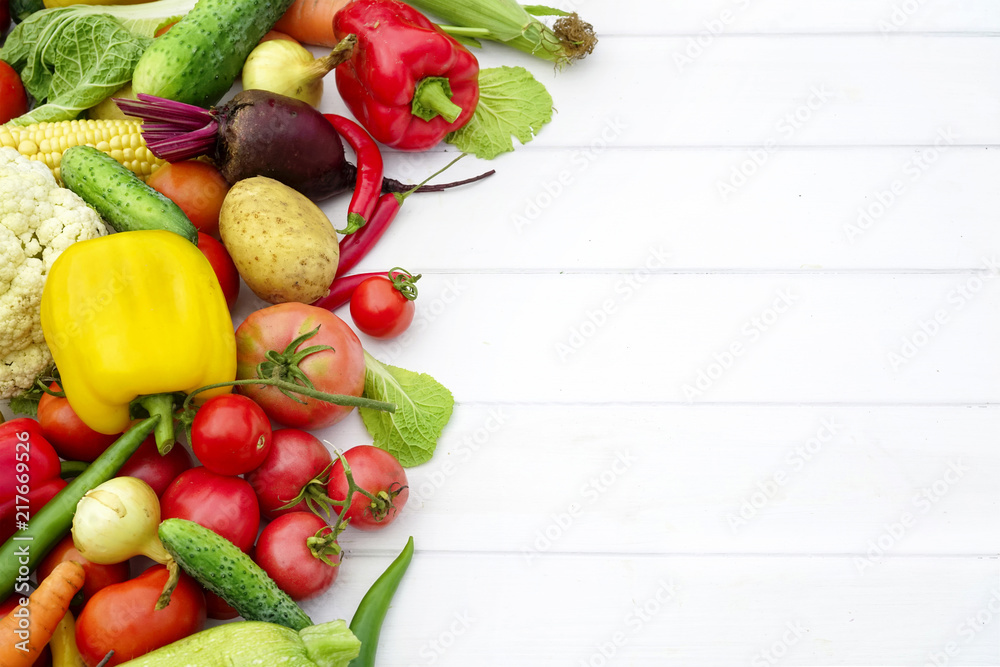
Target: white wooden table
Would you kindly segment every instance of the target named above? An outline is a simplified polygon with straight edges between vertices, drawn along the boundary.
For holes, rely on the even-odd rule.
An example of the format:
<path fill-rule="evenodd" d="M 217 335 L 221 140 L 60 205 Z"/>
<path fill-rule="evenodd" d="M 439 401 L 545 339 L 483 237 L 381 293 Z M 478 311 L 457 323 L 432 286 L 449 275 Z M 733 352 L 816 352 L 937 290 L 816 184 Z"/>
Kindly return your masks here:
<path fill-rule="evenodd" d="M 382 631 L 380 666 L 682 665 L 1000 665 L 1000 344 L 1000 38 L 1000 5 L 994 0 L 712 0 L 681 2 L 561 0 L 596 26 L 601 42 L 590 58 L 558 74 L 543 62 L 491 44 L 480 53 L 482 66 L 524 65 L 549 87 L 559 112 L 534 142 L 489 164 L 465 159 L 448 174 L 456 179 L 495 166 L 496 176 L 472 187 L 409 198 L 394 226 L 357 272 L 403 267 L 422 274 L 416 324 L 403 338 L 383 344 L 361 337 L 377 358 L 435 376 L 456 394 L 456 410 L 432 462 L 409 471 L 411 499 L 399 521 L 380 533 L 346 533 L 343 569 L 331 593 L 305 606 L 314 619 L 349 618 L 366 589 L 413 534 L 418 549 Z M 445 163 L 455 152 L 444 146 L 426 155 L 387 154 L 387 175 L 416 182 Z M 338 449 L 371 442 L 356 415 L 322 433 Z M 323 111 L 345 112 L 331 80 Z M 263 305 L 245 290 L 235 320 Z M 332 219 L 343 217 L 348 202 L 343 197 L 323 205 Z"/>
<path fill-rule="evenodd" d="M 376 357 L 435 377 L 454 391 L 457 407 L 432 463 L 410 470 L 411 500 L 398 522 L 379 534 L 349 533 L 341 576 L 331 593 L 307 607 L 317 618 L 349 617 L 367 587 L 412 534 L 418 549 L 383 631 L 379 664 L 391 666 L 452 665 L 1000 665 L 1000 344 L 1000 76 L 1000 5 L 992 0 L 827 0 L 717 0 L 669 3 L 576 1 L 560 3 L 594 23 L 602 40 L 593 56 L 563 72 L 495 45 L 482 50 L 482 65 L 523 64 L 548 86 L 559 112 L 534 142 L 494 161 L 498 174 L 484 183 L 443 194 L 411 197 L 394 227 L 357 271 L 403 266 L 422 275 L 417 322 L 410 335 L 386 345 L 362 339 Z M 388 174 L 417 181 L 451 157 L 444 148 L 428 155 L 388 155 Z M 370 441 L 354 417 L 324 433 L 339 448 Z M 449 176 L 472 175 L 485 165 L 466 159 Z M 343 215 L 345 200 L 326 205 L 331 217 Z M 324 110 L 345 110 L 331 91 Z"/>

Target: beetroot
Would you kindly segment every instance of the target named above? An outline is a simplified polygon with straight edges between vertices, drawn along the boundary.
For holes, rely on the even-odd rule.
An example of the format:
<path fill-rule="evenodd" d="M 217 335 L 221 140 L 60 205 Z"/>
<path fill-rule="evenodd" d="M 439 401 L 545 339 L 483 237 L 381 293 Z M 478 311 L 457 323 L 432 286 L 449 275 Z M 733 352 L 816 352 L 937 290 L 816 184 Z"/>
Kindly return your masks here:
<path fill-rule="evenodd" d="M 252 176 L 266 176 L 281 182 L 318 201 L 354 189 L 358 168 L 347 160 L 341 137 L 326 118 L 309 104 L 293 98 L 261 90 L 243 90 L 224 105 L 209 109 L 143 94 L 138 94 L 138 100 L 115 99 L 121 110 L 128 115 L 144 119 L 142 134 L 151 152 L 159 158 L 174 162 L 204 155 L 210 156 L 230 184 Z M 445 184 L 420 186 L 416 192 L 438 191 L 478 180 L 494 172 L 490 172 L 473 178 Z M 414 187 L 385 177 L 382 188 L 384 192 L 407 192 Z"/>

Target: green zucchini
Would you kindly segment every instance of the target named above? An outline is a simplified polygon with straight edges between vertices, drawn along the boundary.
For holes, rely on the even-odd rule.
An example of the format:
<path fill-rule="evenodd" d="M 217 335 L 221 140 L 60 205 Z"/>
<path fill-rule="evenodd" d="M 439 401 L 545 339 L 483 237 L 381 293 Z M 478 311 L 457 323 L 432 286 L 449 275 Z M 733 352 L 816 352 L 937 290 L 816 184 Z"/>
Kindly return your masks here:
<path fill-rule="evenodd" d="M 140 230 L 164 230 L 174 232 L 197 244 L 197 230 L 178 205 L 145 183 L 137 176 L 110 156 L 91 146 L 77 145 L 64 150 L 60 164 L 60 175 L 66 187 L 78 195 L 101 215 L 108 224 L 118 232 Z"/>
<path fill-rule="evenodd" d="M 292 667 L 345 667 L 360 651 L 360 643 L 342 619 L 312 626 L 297 632 L 279 625 L 255 621 L 240 621 L 219 625 L 196 633 L 124 663 L 121 667 L 187 667 L 195 664 L 201 667 L 241 667 L 253 665 Z"/>
<path fill-rule="evenodd" d="M 312 625 L 312 621 L 290 597 L 247 555 L 228 540 L 192 521 L 174 518 L 161 521 L 158 532 L 161 542 L 181 568 L 206 588 L 223 598 L 245 619 L 273 623 L 297 630 Z"/>
<path fill-rule="evenodd" d="M 207 108 L 217 103 L 232 86 L 251 51 L 291 5 L 292 0 L 199 0 L 195 7 L 150 46 L 141 57 L 133 73 L 132 87 L 135 93 L 144 93 Z"/>

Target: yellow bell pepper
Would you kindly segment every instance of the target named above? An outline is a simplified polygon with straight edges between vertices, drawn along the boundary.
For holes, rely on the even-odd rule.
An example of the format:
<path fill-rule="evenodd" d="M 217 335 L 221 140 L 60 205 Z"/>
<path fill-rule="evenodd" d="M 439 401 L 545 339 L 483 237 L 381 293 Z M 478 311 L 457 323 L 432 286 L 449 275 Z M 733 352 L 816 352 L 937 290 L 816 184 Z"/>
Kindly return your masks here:
<path fill-rule="evenodd" d="M 187 393 L 206 385 L 235 380 L 236 350 L 233 324 L 214 270 L 200 250 L 186 239 L 169 231 L 128 231 L 73 244 L 58 257 L 48 274 L 41 301 L 41 321 L 43 332 L 61 377 L 60 383 L 72 408 L 89 427 L 104 434 L 120 433 L 130 425 L 130 403 L 136 399 L 151 414 L 159 414 L 165 428 L 156 432 L 158 445 L 163 453 L 173 444 L 173 393 Z M 231 391 L 229 386 L 198 393 L 199 400 Z"/>

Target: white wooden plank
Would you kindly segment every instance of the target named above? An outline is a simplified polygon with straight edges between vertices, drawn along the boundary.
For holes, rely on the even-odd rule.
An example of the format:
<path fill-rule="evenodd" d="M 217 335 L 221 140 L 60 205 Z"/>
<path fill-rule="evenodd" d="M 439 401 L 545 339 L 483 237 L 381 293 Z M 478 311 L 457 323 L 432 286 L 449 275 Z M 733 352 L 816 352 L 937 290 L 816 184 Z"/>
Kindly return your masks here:
<path fill-rule="evenodd" d="M 431 462 L 407 471 L 411 496 L 395 524 L 378 534 L 347 532 L 343 544 L 362 551 L 385 550 L 408 533 L 420 536 L 423 547 L 432 551 L 513 553 L 531 562 L 550 554 L 582 553 L 847 554 L 860 575 L 878 572 L 890 557 L 919 554 L 1000 554 L 1000 455 L 992 437 L 1000 425 L 1000 408 L 987 407 L 705 406 L 541 406 L 498 404 L 458 406 Z M 351 418 L 322 434 L 334 448 L 344 449 L 371 441 L 357 418 Z"/>
<path fill-rule="evenodd" d="M 1000 86 L 990 66 L 1000 58 L 1000 40 L 966 36 L 901 36 L 888 40 L 873 36 L 812 36 L 718 38 L 696 58 L 686 55 L 686 39 L 674 37 L 609 37 L 603 40 L 600 55 L 557 73 L 548 64 L 519 53 L 492 50 L 482 58 L 483 66 L 522 64 L 549 88 L 558 112 L 528 147 L 585 147 L 608 131 L 609 122 L 621 122 L 620 145 L 635 147 L 684 146 L 725 146 L 933 145 L 935 141 L 965 145 L 1000 143 L 1000 117 L 994 112 L 1000 103 Z M 323 100 L 323 111 L 342 111 L 342 103 L 329 94 Z M 525 158 L 514 155 L 508 161 L 522 164 Z"/>
<path fill-rule="evenodd" d="M 979 0 L 946 3 L 923 0 L 835 0 L 822 3 L 804 3 L 793 0 L 710 0 L 694 3 L 675 2 L 653 3 L 631 0 L 616 3 L 587 0 L 563 0 L 549 4 L 569 11 L 576 11 L 603 35 L 681 34 L 707 39 L 711 36 L 801 32 L 816 33 L 871 32 L 886 36 L 912 32 L 991 32 L 1000 28 L 1000 11 L 995 3 Z"/>
<path fill-rule="evenodd" d="M 418 549 L 387 617 L 379 644 L 380 665 L 507 665 L 511 664 L 620 665 L 924 665 L 941 653 L 949 665 L 996 665 L 1000 649 L 997 559 L 895 558 L 876 576 L 860 577 L 846 558 L 688 557 L 548 557 L 529 564 L 514 556 L 422 552 Z M 355 557 L 348 553 L 341 577 L 328 595 L 305 607 L 318 619 L 349 618 L 362 594 L 393 556 Z"/>
<path fill-rule="evenodd" d="M 497 174 L 483 182 L 442 193 L 415 195 L 407 200 L 394 225 L 356 271 L 386 270 L 399 264 L 413 271 L 552 270 L 602 270 L 631 268 L 637 260 L 637 243 L 660 244 L 670 252 L 670 268 L 782 270 L 819 269 L 945 269 L 978 267 L 989 250 L 1000 248 L 1000 230 L 993 211 L 1000 210 L 1000 153 L 982 148 L 951 147 L 944 151 L 914 148 L 788 149 L 763 154 L 752 149 L 702 150 L 689 149 L 633 150 L 603 140 L 585 149 L 537 150 L 496 163 Z M 422 161 L 396 154 L 387 159 L 387 170 L 407 180 L 419 179 L 445 163 L 445 155 L 426 156 Z M 464 178 L 490 166 L 482 161 L 465 161 L 456 165 L 450 178 Z M 348 196 L 324 202 L 324 209 L 334 221 L 346 215 Z"/>
<path fill-rule="evenodd" d="M 973 403 L 997 401 L 1000 352 L 986 333 L 1000 328 L 996 269 L 985 265 L 973 273 L 884 275 L 812 274 L 670 274 L 658 246 L 636 246 L 635 270 L 606 274 L 424 275 L 415 323 L 401 338 L 383 342 L 363 337 L 363 342 L 377 358 L 433 374 L 463 402 L 538 401 L 601 403 L 608 402 L 952 402 Z M 238 306 L 237 321 L 260 304 L 248 297 Z"/>

